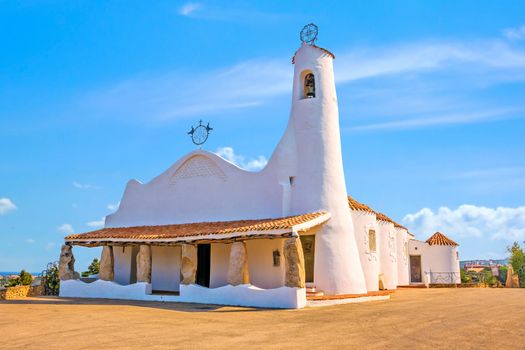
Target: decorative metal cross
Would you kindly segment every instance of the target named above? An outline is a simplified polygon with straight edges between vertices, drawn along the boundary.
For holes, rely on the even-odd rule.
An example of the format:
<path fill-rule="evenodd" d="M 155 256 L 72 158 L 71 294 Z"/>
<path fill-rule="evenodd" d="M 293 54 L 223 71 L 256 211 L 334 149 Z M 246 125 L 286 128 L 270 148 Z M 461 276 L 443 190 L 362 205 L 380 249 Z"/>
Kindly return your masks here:
<path fill-rule="evenodd" d="M 203 144 L 207 141 L 209 134 L 213 129 L 214 128 L 211 128 L 209 122 L 206 126 L 202 124 L 202 120 L 199 120 L 199 125 L 195 126 L 197 127 L 192 126 L 190 131 L 187 134 L 191 136 L 192 141 L 195 145 L 199 146 Z"/>
<path fill-rule="evenodd" d="M 314 45 L 315 40 L 317 40 L 318 30 L 318 26 L 312 23 L 305 25 L 302 29 L 300 33 L 300 40 L 304 43 L 308 44 L 309 45 Z"/>

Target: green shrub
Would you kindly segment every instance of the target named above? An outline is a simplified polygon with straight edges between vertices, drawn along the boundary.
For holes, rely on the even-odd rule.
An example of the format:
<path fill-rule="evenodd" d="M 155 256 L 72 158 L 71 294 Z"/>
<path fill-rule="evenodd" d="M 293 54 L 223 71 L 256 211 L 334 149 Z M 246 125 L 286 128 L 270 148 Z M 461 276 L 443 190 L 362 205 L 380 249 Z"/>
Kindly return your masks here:
<path fill-rule="evenodd" d="M 91 275 L 95 275 L 99 273 L 100 267 L 100 263 L 98 259 L 96 258 L 94 258 L 89 266 L 87 271 L 82 272 L 82 277 L 87 277 Z"/>
<path fill-rule="evenodd" d="M 19 276 L 15 278 L 10 280 L 10 282 L 6 285 L 9 287 L 23 285 L 31 285 L 33 279 L 32 275 L 24 270 L 22 270 L 19 275 Z"/>
<path fill-rule="evenodd" d="M 59 290 L 60 284 L 59 273 L 58 262 L 48 263 L 46 269 L 43 274 L 43 279 L 42 279 L 44 286 L 46 295 L 59 295 Z"/>

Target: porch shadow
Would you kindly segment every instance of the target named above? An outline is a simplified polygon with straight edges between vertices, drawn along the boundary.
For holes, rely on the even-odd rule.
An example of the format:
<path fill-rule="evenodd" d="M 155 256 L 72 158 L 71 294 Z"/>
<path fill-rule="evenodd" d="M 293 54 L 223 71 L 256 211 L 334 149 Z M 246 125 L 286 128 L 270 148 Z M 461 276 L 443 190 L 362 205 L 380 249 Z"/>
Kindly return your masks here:
<path fill-rule="evenodd" d="M 167 310 L 192 313 L 197 312 L 239 313 L 244 312 L 276 311 L 281 310 L 285 311 L 288 309 L 249 307 L 191 303 L 183 302 L 173 302 L 143 301 L 94 298 L 72 298 L 45 296 L 33 297 L 21 299 L 4 300 L 0 300 L 0 307 L 3 305 L 116 305 Z"/>

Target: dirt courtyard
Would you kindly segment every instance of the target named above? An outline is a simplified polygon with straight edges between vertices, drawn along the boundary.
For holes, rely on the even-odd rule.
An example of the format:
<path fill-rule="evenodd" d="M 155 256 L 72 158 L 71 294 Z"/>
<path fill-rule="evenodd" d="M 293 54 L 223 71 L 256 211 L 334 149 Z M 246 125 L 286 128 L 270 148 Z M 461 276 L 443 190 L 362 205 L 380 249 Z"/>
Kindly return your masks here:
<path fill-rule="evenodd" d="M 0 302 L 0 348 L 110 349 L 125 348 L 230 348 L 291 348 L 422 349 L 471 349 L 488 348 L 525 349 L 525 289 L 403 289 L 395 292 L 390 300 L 373 302 L 308 308 L 300 310 L 268 310 L 188 304 L 50 298 L 46 297 Z"/>

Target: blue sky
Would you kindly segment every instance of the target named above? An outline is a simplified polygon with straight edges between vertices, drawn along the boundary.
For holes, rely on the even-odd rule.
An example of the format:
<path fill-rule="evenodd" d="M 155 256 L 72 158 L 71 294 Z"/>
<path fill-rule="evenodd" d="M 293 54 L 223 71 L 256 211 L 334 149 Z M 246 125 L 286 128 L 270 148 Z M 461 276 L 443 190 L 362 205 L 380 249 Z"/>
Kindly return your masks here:
<path fill-rule="evenodd" d="M 0 270 L 39 270 L 58 256 L 63 236 L 70 232 L 83 232 L 100 227 L 102 217 L 114 211 L 129 178 L 149 181 L 194 147 L 185 132 L 201 118 L 215 128 L 205 147 L 255 171 L 270 157 L 285 127 L 289 112 L 293 54 L 299 45 L 298 34 L 303 25 L 313 21 L 320 27 L 318 44 L 334 52 L 347 189 L 355 198 L 407 225 L 422 240 L 439 229 L 460 243 L 461 259 L 505 257 L 505 247 L 515 240 L 525 240 L 525 4 L 521 1 L 423 1 L 260 2 L 92 1 L 0 0 Z M 82 271 L 99 250 L 76 247 L 77 269 Z"/>

